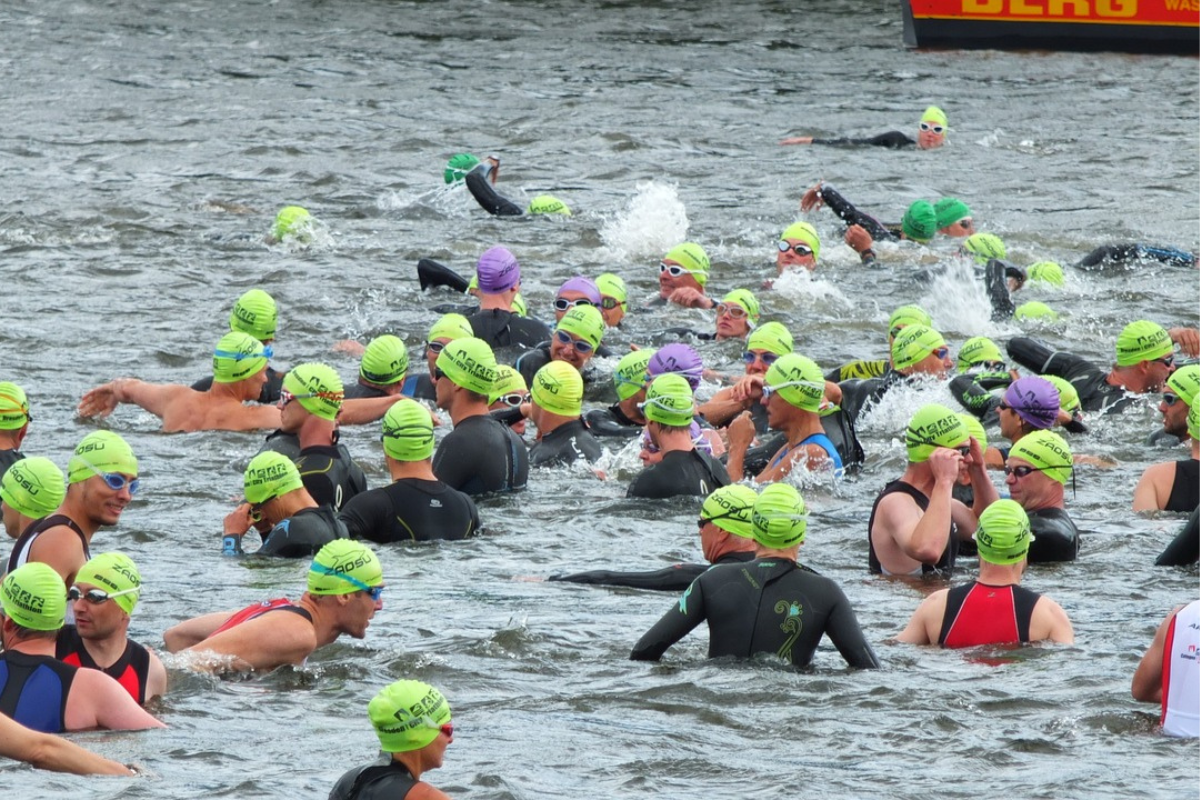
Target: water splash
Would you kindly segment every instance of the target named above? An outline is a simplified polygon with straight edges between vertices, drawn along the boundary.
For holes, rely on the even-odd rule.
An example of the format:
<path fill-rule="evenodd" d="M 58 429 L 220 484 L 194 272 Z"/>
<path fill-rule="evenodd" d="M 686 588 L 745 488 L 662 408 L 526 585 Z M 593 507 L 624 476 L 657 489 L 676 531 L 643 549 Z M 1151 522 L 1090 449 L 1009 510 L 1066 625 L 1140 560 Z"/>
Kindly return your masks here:
<path fill-rule="evenodd" d="M 601 238 L 608 251 L 607 256 L 619 260 L 627 260 L 661 256 L 668 249 L 686 239 L 690 223 L 686 211 L 675 186 L 654 182 L 638 184 L 636 195 L 630 201 L 627 209 L 606 222 L 600 230 Z"/>

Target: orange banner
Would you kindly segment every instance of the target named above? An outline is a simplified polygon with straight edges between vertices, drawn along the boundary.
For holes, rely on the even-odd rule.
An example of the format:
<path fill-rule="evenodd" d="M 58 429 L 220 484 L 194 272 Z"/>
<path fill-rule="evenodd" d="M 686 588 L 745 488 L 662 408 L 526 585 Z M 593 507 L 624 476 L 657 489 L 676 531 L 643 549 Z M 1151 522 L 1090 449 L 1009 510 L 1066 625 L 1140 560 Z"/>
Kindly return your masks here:
<path fill-rule="evenodd" d="M 1200 25 L 1200 0 L 910 0 L 914 18 L 999 20 L 1024 21 L 1173 25 L 1190 26 Z"/>

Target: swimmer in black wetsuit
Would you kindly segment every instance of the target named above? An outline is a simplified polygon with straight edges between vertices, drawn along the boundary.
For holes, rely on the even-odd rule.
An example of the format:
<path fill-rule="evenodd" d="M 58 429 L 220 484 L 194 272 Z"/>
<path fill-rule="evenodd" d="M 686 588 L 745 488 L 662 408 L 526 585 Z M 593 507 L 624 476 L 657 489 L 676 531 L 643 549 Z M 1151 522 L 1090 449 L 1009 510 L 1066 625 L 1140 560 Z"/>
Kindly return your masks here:
<path fill-rule="evenodd" d="M 1044 563 L 1076 560 L 1079 548 L 1079 531 L 1065 509 L 1064 488 L 1073 473 L 1073 457 L 1069 446 L 1063 438 L 1048 430 L 1039 430 L 1020 437 L 1009 452 L 1004 469 L 1009 495 L 1027 512 L 1035 537 L 1029 551 L 1029 563 Z"/>
<path fill-rule="evenodd" d="M 672 607 L 634 646 L 630 659 L 658 661 L 666 650 L 703 621 L 709 623 L 709 657 L 733 656 L 744 658 L 768 652 L 801 668 L 809 665 L 822 637 L 827 634 L 850 667 L 875 669 L 880 664 L 863 636 L 853 610 L 841 589 L 832 580 L 804 570 L 796 560 L 808 526 L 805 505 L 796 490 L 788 484 L 773 484 L 764 489 L 752 509 L 752 532 L 757 545 L 756 559 L 747 563 L 715 566 L 701 575 Z"/>
<path fill-rule="evenodd" d="M 393 406 L 383 420 L 382 433 L 386 464 L 392 480 L 391 484 L 362 493 L 348 502 L 339 515 L 352 538 L 382 543 L 464 539 L 474 534 L 480 527 L 477 509 L 469 496 L 451 488 L 436 478 L 431 464 L 434 442 L 433 424 L 429 412 L 414 401 L 402 400 Z"/>
<path fill-rule="evenodd" d="M 386 334 L 372 339 L 362 353 L 357 381 L 344 391 L 344 399 L 392 396 L 402 394 L 409 363 L 407 351 L 403 341 L 394 335 Z"/>
<path fill-rule="evenodd" d="M 946 114 L 938 107 L 930 106 L 922 113 L 916 140 L 899 131 L 892 131 L 872 137 L 864 138 L 832 138 L 796 137 L 786 138 L 781 141 L 780 145 L 799 145 L 812 144 L 848 147 L 863 146 L 872 146 L 899 149 L 914 147 L 922 150 L 935 149 L 945 144 L 948 125 Z"/>
<path fill-rule="evenodd" d="M 953 367 L 949 349 L 940 333 L 924 325 L 912 324 L 900 328 L 891 344 L 891 369 L 887 370 L 882 377 L 862 380 L 847 380 L 840 383 L 841 395 L 839 404 L 852 424 L 856 424 L 858 417 L 868 405 L 878 403 L 891 388 L 910 379 L 945 379 Z"/>
<path fill-rule="evenodd" d="M 519 217 L 527 215 L 559 215 L 570 217 L 571 212 L 568 206 L 556 197 L 546 194 L 536 196 L 524 210 L 518 205 L 501 195 L 495 190 L 494 185 L 499 172 L 500 160 L 497 156 L 490 156 L 468 172 L 465 177 L 465 184 L 477 203 L 491 215 L 505 217 Z"/>
<path fill-rule="evenodd" d="M 264 532 L 261 546 L 254 554 L 290 558 L 309 558 L 326 544 L 349 534 L 330 505 L 319 505 L 305 486 L 297 465 L 281 453 L 266 451 L 258 454 L 249 462 L 244 474 L 245 500 L 225 517 L 222 550 L 227 555 L 242 555 L 242 538 L 252 527 Z"/>
<path fill-rule="evenodd" d="M 588 363 L 601 347 L 605 329 L 603 318 L 598 308 L 590 305 L 575 305 L 565 312 L 557 323 L 552 337 L 547 345 L 538 346 L 522 354 L 513 364 L 529 386 L 533 385 L 534 375 L 544 366 L 555 361 L 566 362 L 580 372 L 586 383 L 590 382 L 593 370 Z"/>
<path fill-rule="evenodd" d="M 686 379 L 675 372 L 659 375 L 650 385 L 641 410 L 647 419 L 646 428 L 651 442 L 662 455 L 658 462 L 648 467 L 635 478 L 626 494 L 630 497 L 663 498 L 681 495 L 707 496 L 711 491 L 731 483 L 725 467 L 709 454 L 697 449 L 692 438 L 691 428 L 695 411 L 692 390 Z"/>
<path fill-rule="evenodd" d="M 550 338 L 550 330 L 543 322 L 518 315 L 514 310 L 513 301 L 520 289 L 521 275 L 519 265 L 514 255 L 504 247 L 496 246 L 484 252 L 478 261 L 476 274 L 480 300 L 480 310 L 467 317 L 475 336 L 494 349 L 502 348 L 529 349 Z"/>
<path fill-rule="evenodd" d="M 1151 434 L 1147 443 L 1159 447 L 1172 447 L 1185 442 L 1189 437 L 1187 429 L 1187 420 L 1190 404 L 1194 397 L 1200 394 L 1200 363 L 1193 362 L 1180 366 L 1168 377 L 1163 388 L 1163 394 L 1157 409 L 1163 414 L 1162 427 Z"/>
<path fill-rule="evenodd" d="M 230 331 L 245 333 L 260 341 L 266 347 L 271 346 L 274 340 L 277 324 L 277 306 L 275 300 L 265 291 L 258 289 L 251 289 L 239 297 L 232 309 L 229 322 Z M 268 364 L 266 381 L 262 386 L 258 401 L 264 404 L 272 404 L 278 401 L 283 378 L 287 370 L 277 370 Z M 207 392 L 213 384 L 213 376 L 210 375 L 193 383 L 191 388 L 197 391 Z"/>
<path fill-rule="evenodd" d="M 633 437 L 641 434 L 646 420 L 638 405 L 645 400 L 646 368 L 655 351 L 644 349 L 631 352 L 622 357 L 613 372 L 613 380 L 618 402 L 606 408 L 589 411 L 584 417 L 588 427 L 594 436 L 611 437 Z"/>
<path fill-rule="evenodd" d="M 1134 512 L 1157 510 L 1180 512 L 1192 512 L 1200 505 L 1200 394 L 1192 398 L 1187 419 L 1187 433 L 1190 443 L 1190 458 L 1151 465 L 1145 470 L 1136 487 L 1133 498 L 1133 508 Z"/>
<path fill-rule="evenodd" d="M 421 374 L 410 374 L 404 379 L 402 394 L 414 399 L 432 402 L 436 401 L 436 393 L 431 376 L 435 370 L 436 360 L 444 346 L 455 339 L 473 336 L 473 331 L 466 317 L 455 313 L 448 313 L 439 318 L 431 328 L 426 341 L 425 356 L 428 372 Z"/>
<path fill-rule="evenodd" d="M 1179 533 L 1159 556 L 1155 562 L 1155 566 L 1186 566 L 1197 563 L 1200 558 L 1200 508 L 1192 512 L 1188 520 Z"/>
<path fill-rule="evenodd" d="M 569 465 L 581 459 L 589 463 L 595 463 L 605 451 L 588 429 L 582 418 L 583 381 L 578 371 L 566 361 L 554 361 L 539 369 L 531 384 L 530 418 L 537 428 L 537 438 L 529 453 L 530 466 Z"/>
<path fill-rule="evenodd" d="M 1075 265 L 1078 269 L 1097 270 L 1112 267 L 1127 269 L 1135 265 L 1130 262 L 1155 261 L 1172 266 L 1195 267 L 1198 259 L 1195 254 L 1169 247 L 1141 244 L 1119 244 L 1098 246 Z"/>

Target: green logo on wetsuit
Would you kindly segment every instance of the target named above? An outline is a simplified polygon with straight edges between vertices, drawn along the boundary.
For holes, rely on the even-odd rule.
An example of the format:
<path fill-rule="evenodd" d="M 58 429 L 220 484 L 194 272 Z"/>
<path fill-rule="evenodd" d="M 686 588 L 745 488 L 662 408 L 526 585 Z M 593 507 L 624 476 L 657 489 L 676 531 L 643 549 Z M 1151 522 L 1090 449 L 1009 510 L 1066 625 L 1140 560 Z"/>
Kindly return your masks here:
<path fill-rule="evenodd" d="M 802 616 L 803 608 L 798 602 L 791 602 L 784 600 L 779 600 L 774 607 L 775 613 L 785 615 L 780 627 L 788 636 L 777 651 L 778 656 L 787 660 L 792 661 L 791 651 L 803 628 Z"/>

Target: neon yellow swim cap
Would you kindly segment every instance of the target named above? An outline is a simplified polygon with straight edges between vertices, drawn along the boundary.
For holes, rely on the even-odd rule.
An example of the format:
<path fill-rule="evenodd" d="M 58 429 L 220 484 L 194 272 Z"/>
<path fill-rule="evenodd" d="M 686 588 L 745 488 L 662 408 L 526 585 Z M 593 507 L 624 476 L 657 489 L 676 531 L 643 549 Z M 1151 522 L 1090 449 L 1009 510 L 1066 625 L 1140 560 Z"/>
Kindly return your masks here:
<path fill-rule="evenodd" d="M 565 331 L 580 337 L 592 345 L 593 349 L 600 346 L 606 327 L 601 313 L 596 307 L 589 305 L 575 305 L 567 311 L 557 324 L 556 329 Z"/>
<path fill-rule="evenodd" d="M 263 451 L 254 456 L 245 469 L 243 479 L 245 498 L 249 504 L 258 505 L 303 487 L 303 483 L 297 467 L 289 457 L 274 451 Z"/>
<path fill-rule="evenodd" d="M 21 387 L 11 382 L 0 382 L 0 430 L 18 430 L 30 421 L 29 410 L 29 404 L 25 393 Z"/>
<path fill-rule="evenodd" d="M 647 420 L 671 427 L 687 427 L 692 423 L 695 411 L 692 389 L 686 378 L 676 373 L 664 373 L 653 380 L 647 390 L 646 400 L 639 406 Z"/>
<path fill-rule="evenodd" d="M 238 331 L 232 331 L 223 336 L 216 345 L 212 361 L 213 381 L 220 384 L 228 384 L 237 382 L 258 374 L 267 366 L 269 357 L 265 348 L 261 341 L 250 334 Z"/>
<path fill-rule="evenodd" d="M 132 477 L 138 477 L 138 462 L 127 442 L 114 432 L 103 430 L 97 430 L 84 437 L 77 446 L 69 462 L 68 469 L 68 482 L 72 484 L 81 482 L 101 473 L 118 473 Z"/>
<path fill-rule="evenodd" d="M 920 362 L 941 348 L 945 347 L 945 342 L 941 334 L 925 326 L 913 324 L 902 328 L 893 341 L 891 349 L 893 368 L 898 371 L 909 368 Z"/>
<path fill-rule="evenodd" d="M 277 323 L 277 306 L 275 301 L 267 292 L 256 288 L 243 293 L 234 304 L 229 321 L 230 330 L 248 334 L 263 342 L 275 339 Z"/>
<path fill-rule="evenodd" d="M 1189 364 L 1175 370 L 1166 380 L 1166 385 L 1180 397 L 1184 403 L 1190 405 L 1192 401 L 1200 392 L 1200 364 Z"/>
<path fill-rule="evenodd" d="M 783 324 L 776 321 L 770 321 L 756 328 L 747 338 L 746 350 L 761 350 L 781 356 L 791 353 L 793 349 L 793 337 Z"/>
<path fill-rule="evenodd" d="M 392 405 L 384 416 L 382 423 L 382 440 L 385 453 L 396 461 L 407 462 L 422 461 L 431 458 L 434 448 L 434 434 L 432 417 L 424 407 L 416 401 L 406 398 Z"/>
<path fill-rule="evenodd" d="M 417 751 L 437 739 L 441 727 L 453 721 L 450 706 L 440 691 L 426 683 L 414 680 L 402 680 L 393 683 L 381 690 L 369 703 L 368 715 L 379 739 L 381 750 L 388 753 Z"/>
<path fill-rule="evenodd" d="M 1144 320 L 1128 323 L 1119 335 L 1116 342 L 1116 357 L 1118 366 L 1131 366 L 1142 362 L 1163 358 L 1174 352 L 1174 346 L 1167 331 L 1155 323 Z"/>
<path fill-rule="evenodd" d="M 993 564 L 1004 565 L 1016 563 L 1026 558 L 1031 542 L 1035 540 L 1027 514 L 1017 502 L 1010 499 L 1001 499 L 990 504 L 979 517 L 977 530 L 973 535 L 980 559 Z"/>
<path fill-rule="evenodd" d="M 452 341 L 461 338 L 474 336 L 474 332 L 467 318 L 459 314 L 451 313 L 444 315 L 436 321 L 428 333 L 428 341 L 443 339 Z"/>
<path fill-rule="evenodd" d="M 937 447 L 956 448 L 968 442 L 970 434 L 966 426 L 957 413 L 940 404 L 928 404 L 917 411 L 908 424 L 905 434 L 905 440 L 908 458 L 911 463 L 925 463 Z"/>
<path fill-rule="evenodd" d="M 604 273 L 596 277 L 595 282 L 603 297 L 611 297 L 617 301 L 617 303 L 623 306 L 627 306 L 628 300 L 628 291 L 625 283 L 622 278 L 613 273 Z"/>
<path fill-rule="evenodd" d="M 50 514 L 60 506 L 65 498 L 66 484 L 62 471 L 51 461 L 45 457 L 33 456 L 18 460 L 9 467 L 0 480 L 0 500 L 22 515 L 34 519 L 40 519 Z"/>
<path fill-rule="evenodd" d="M 803 221 L 797 221 L 785 228 L 780 237 L 781 241 L 799 240 L 805 243 L 812 249 L 814 261 L 818 260 L 821 244 L 818 233 L 812 225 Z"/>
<path fill-rule="evenodd" d="M 691 242 L 684 242 L 672 248 L 663 256 L 662 261 L 675 263 L 689 271 L 700 286 L 704 287 L 708 280 L 710 269 L 710 260 L 704 249 L 698 244 Z"/>
<path fill-rule="evenodd" d="M 497 377 L 491 394 L 489 398 L 489 405 L 495 403 L 503 396 L 516 393 L 524 395 L 528 393 L 528 387 L 524 378 L 514 367 L 506 364 L 497 364 Z"/>
<path fill-rule="evenodd" d="M 7 574 L 0 586 L 0 603 L 6 616 L 21 627 L 37 631 L 54 631 L 63 627 L 66 610 L 66 588 L 63 580 L 55 570 L 44 562 L 28 562 Z"/>
<path fill-rule="evenodd" d="M 988 439 L 986 431 L 980 420 L 973 415 L 968 413 L 960 413 L 958 415 L 965 425 L 970 436 L 979 442 L 981 449 L 986 450 L 988 446 Z"/>
<path fill-rule="evenodd" d="M 717 489 L 710 493 L 703 503 L 699 514 L 701 521 L 710 522 L 723 531 L 748 539 L 754 539 L 752 517 L 753 508 L 758 498 L 758 493 L 752 488 L 744 484 L 731 484 Z"/>
<path fill-rule="evenodd" d="M 408 354 L 404 342 L 394 335 L 387 334 L 375 338 L 367 346 L 361 358 L 359 375 L 362 379 L 376 385 L 387 386 L 400 382 L 405 378 L 409 364 Z"/>
<path fill-rule="evenodd" d="M 1050 261 L 1043 261 L 1032 264 L 1028 269 L 1029 281 L 1048 283 L 1056 287 L 1062 287 L 1065 283 L 1064 273 L 1061 265 L 1056 262 Z"/>
<path fill-rule="evenodd" d="M 761 309 L 759 302 L 753 293 L 746 289 L 740 288 L 727 293 L 722 299 L 720 303 L 737 305 L 746 311 L 748 320 L 751 328 L 756 326 L 760 317 Z"/>
<path fill-rule="evenodd" d="M 1009 458 L 1016 458 L 1024 460 L 1052 479 L 1064 485 L 1070 477 L 1073 470 L 1073 457 L 1070 447 L 1062 437 L 1048 430 L 1037 430 L 1020 438 L 1009 451 Z"/>
<path fill-rule="evenodd" d="M 543 214 L 572 216 L 570 209 L 564 202 L 552 195 L 545 194 L 534 197 L 529 204 L 526 210 L 526 214 Z"/>
<path fill-rule="evenodd" d="M 652 349 L 643 349 L 628 353 L 620 359 L 613 373 L 615 388 L 619 400 L 626 400 L 646 387 L 648 363 L 656 351 Z"/>
<path fill-rule="evenodd" d="M 962 250 L 972 255 L 976 263 L 985 266 L 990 259 L 1004 259 L 1007 255 L 1007 250 L 1005 244 L 998 236 L 988 233 L 976 233 L 966 238 L 962 245 Z"/>
<path fill-rule="evenodd" d="M 486 342 L 474 337 L 464 337 L 447 344 L 436 360 L 436 367 L 451 381 L 457 386 L 490 398 L 497 378 L 497 362 L 493 352 Z"/>
<path fill-rule="evenodd" d="M 934 123 L 942 126 L 948 129 L 948 121 L 945 112 L 937 106 L 929 106 L 922 115 L 921 121 Z"/>
<path fill-rule="evenodd" d="M 1004 356 L 997 345 L 989 338 L 981 336 L 969 338 L 960 348 L 957 358 L 957 371 L 962 374 L 972 367 L 983 363 L 1006 362 Z"/>
<path fill-rule="evenodd" d="M 284 376 L 283 389 L 293 395 L 296 401 L 309 413 L 319 418 L 330 421 L 335 421 L 344 399 L 344 387 L 340 378 L 332 368 L 320 363 L 310 362 L 295 366 Z"/>
<path fill-rule="evenodd" d="M 1018 321 L 1054 321 L 1059 319 L 1058 313 L 1044 303 L 1037 301 L 1029 301 L 1017 307 L 1014 312 L 1014 319 Z"/>
<path fill-rule="evenodd" d="M 313 559 L 307 578 L 307 592 L 314 595 L 342 595 L 377 587 L 383 583 L 382 567 L 376 555 L 368 548 L 359 542 L 346 539 L 338 539 L 324 545 Z"/>
<path fill-rule="evenodd" d="M 765 386 L 778 393 L 783 400 L 794 407 L 811 412 L 817 412 L 820 408 L 825 386 L 824 378 L 818 366 L 811 360 L 799 354 L 789 353 L 778 358 L 769 368 L 764 378 Z"/>
<path fill-rule="evenodd" d="M 888 325 L 889 337 L 893 339 L 903 327 L 916 324 L 932 328 L 932 320 L 929 314 L 919 306 L 910 304 L 901 306 L 894 310 L 889 318 Z"/>
<path fill-rule="evenodd" d="M 129 556 L 121 552 L 111 551 L 93 557 L 80 569 L 75 578 L 76 583 L 85 583 L 90 584 L 109 594 L 112 600 L 128 614 L 132 614 L 140 597 L 142 582 L 138 568 Z"/>
<path fill-rule="evenodd" d="M 755 502 L 752 511 L 752 531 L 754 540 L 765 548 L 784 549 L 803 543 L 806 537 L 808 513 L 803 498 L 792 485 L 784 483 L 772 483 L 762 490 Z"/>
<path fill-rule="evenodd" d="M 300 241 L 305 241 L 311 237 L 311 228 L 312 218 L 310 214 L 305 208 L 298 206 L 286 206 L 279 211 L 274 222 L 273 233 L 276 240 L 283 241 L 287 236 Z"/>
<path fill-rule="evenodd" d="M 551 361 L 539 369 L 534 376 L 530 390 L 533 403 L 548 412 L 566 417 L 579 417 L 582 411 L 584 385 L 579 371 L 572 365 L 564 361 Z"/>

